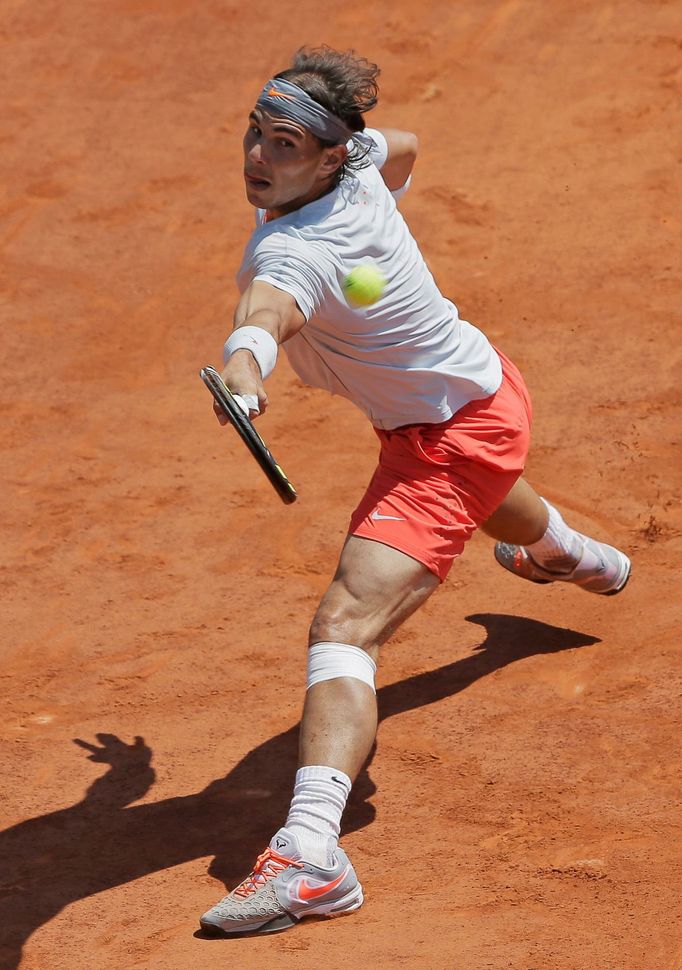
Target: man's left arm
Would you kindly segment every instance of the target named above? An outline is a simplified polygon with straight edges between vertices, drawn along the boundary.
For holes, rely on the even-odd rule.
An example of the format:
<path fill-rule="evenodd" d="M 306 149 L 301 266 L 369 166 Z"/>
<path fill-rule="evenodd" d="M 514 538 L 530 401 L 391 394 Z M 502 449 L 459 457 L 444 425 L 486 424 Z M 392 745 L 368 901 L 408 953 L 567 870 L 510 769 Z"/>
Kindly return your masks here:
<path fill-rule="evenodd" d="M 403 189 L 411 175 L 418 154 L 418 140 L 416 134 L 403 130 L 383 128 L 379 130 L 386 141 L 388 154 L 386 160 L 380 168 L 380 173 L 388 189 L 393 192 Z"/>

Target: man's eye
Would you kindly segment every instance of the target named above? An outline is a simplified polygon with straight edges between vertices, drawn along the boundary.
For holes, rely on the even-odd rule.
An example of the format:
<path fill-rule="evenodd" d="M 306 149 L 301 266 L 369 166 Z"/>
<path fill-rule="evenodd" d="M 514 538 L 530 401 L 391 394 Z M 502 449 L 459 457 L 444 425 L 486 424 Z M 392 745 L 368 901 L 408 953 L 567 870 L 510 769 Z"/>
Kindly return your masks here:
<path fill-rule="evenodd" d="M 249 131 L 254 134 L 258 136 L 260 136 L 261 132 L 260 128 L 257 126 L 252 124 L 249 128 Z"/>
<path fill-rule="evenodd" d="M 280 144 L 285 147 L 294 147 L 294 143 L 289 140 L 285 139 L 280 139 Z"/>

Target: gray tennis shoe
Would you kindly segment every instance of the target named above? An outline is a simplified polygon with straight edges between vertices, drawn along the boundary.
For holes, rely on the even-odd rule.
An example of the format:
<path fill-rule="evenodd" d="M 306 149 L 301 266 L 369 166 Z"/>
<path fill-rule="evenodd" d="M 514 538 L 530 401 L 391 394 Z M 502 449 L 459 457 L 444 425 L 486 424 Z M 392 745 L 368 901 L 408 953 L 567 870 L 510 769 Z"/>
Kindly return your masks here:
<path fill-rule="evenodd" d="M 574 556 L 564 556 L 546 563 L 542 566 L 535 562 L 525 547 L 497 541 L 494 551 L 497 562 L 512 573 L 534 583 L 543 584 L 559 581 L 571 583 L 591 592 L 606 595 L 615 595 L 625 587 L 631 573 L 631 563 L 626 555 L 614 547 L 576 533 L 581 543 Z"/>
<path fill-rule="evenodd" d="M 269 846 L 258 858 L 253 871 L 239 886 L 200 917 L 200 926 L 210 935 L 227 935 L 245 933 L 268 933 L 288 929 L 306 916 L 335 916 L 349 913 L 359 908 L 363 902 L 362 888 L 351 863 L 343 850 L 336 848 L 331 867 L 324 868 L 304 861 L 296 835 L 282 827 L 272 839 Z"/>

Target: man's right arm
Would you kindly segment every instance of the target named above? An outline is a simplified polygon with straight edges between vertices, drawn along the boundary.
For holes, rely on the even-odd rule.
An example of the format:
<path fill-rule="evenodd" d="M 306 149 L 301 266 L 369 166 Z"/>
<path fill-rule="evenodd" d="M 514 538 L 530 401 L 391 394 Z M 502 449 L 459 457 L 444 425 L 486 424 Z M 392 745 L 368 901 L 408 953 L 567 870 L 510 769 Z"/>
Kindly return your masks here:
<path fill-rule="evenodd" d="M 304 326 L 306 320 L 292 295 L 263 281 L 255 280 L 244 292 L 235 310 L 233 334 L 243 327 L 254 327 L 264 331 L 273 339 L 278 346 L 295 334 Z M 232 353 L 223 368 L 221 376 L 232 392 L 241 396 L 250 395 L 257 397 L 261 413 L 267 406 L 267 395 L 263 382 L 264 378 L 255 356 L 249 349 L 243 348 Z M 215 405 L 214 410 L 221 424 L 226 424 L 227 420 L 219 407 Z"/>

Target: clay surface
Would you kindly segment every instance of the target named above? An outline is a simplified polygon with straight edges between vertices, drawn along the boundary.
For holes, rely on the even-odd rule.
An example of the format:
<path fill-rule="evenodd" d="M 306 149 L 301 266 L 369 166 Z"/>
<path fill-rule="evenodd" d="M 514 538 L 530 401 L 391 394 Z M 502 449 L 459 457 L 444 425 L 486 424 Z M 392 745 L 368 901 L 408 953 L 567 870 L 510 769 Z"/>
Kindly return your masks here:
<path fill-rule="evenodd" d="M 680 947 L 680 356 L 680 7 L 678 0 L 483 0 L 260 4 L 182 0 L 5 0 L 2 29 L 0 149 L 2 565 L 0 964 L 4 970 L 148 970 L 355 967 L 478 970 L 681 970 Z M 382 718 L 375 757 L 353 791 L 343 841 L 365 885 L 366 905 L 348 919 L 306 923 L 280 936 L 219 942 L 196 937 L 197 916 L 246 874 L 286 811 L 294 771 L 308 622 L 333 571 L 350 513 L 373 471 L 377 445 L 371 429 L 351 405 L 300 385 L 283 359 L 269 383 L 271 407 L 258 426 L 301 494 L 296 506 L 283 506 L 232 432 L 219 428 L 197 370 L 219 359 L 235 299 L 234 273 L 253 222 L 241 178 L 241 136 L 248 112 L 263 82 L 303 42 L 356 48 L 382 65 L 382 100 L 370 123 L 415 130 L 422 145 L 413 185 L 401 206 L 445 294 L 523 368 L 537 413 L 528 477 L 577 527 L 621 546 L 634 560 L 633 578 L 624 594 L 611 599 L 520 582 L 494 564 L 490 540 L 477 535 L 443 587 L 386 647 L 378 679 Z"/>

